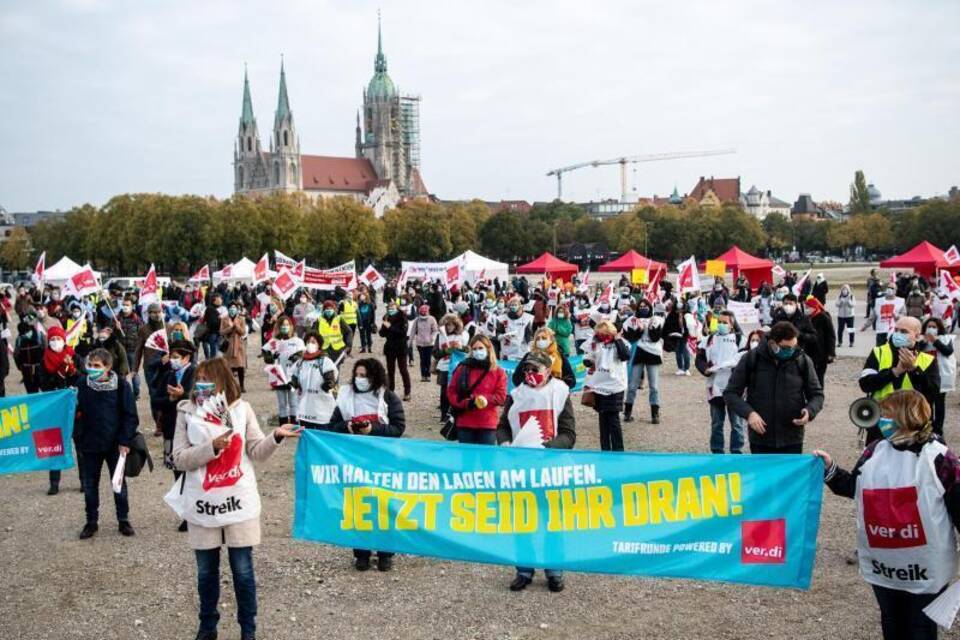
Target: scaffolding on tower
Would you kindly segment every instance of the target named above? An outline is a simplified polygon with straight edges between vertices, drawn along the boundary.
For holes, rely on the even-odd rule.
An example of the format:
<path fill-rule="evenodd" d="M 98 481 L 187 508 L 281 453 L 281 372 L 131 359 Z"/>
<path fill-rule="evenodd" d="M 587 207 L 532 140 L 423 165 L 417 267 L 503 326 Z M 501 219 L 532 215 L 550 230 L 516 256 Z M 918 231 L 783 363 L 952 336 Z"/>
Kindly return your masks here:
<path fill-rule="evenodd" d="M 401 95 L 399 99 L 400 107 L 400 119 L 402 138 L 407 164 L 411 169 L 420 169 L 420 109 L 421 97 L 417 95 Z"/>

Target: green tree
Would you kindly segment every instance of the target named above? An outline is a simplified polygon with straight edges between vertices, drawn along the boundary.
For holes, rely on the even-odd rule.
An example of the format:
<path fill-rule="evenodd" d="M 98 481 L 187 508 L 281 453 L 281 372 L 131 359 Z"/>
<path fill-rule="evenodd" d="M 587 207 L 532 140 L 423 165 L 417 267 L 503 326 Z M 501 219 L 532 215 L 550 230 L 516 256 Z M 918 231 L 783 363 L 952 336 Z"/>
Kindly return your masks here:
<path fill-rule="evenodd" d="M 782 251 L 790 249 L 793 244 L 793 229 L 790 221 L 787 216 L 780 213 L 770 213 L 764 219 L 761 224 L 767 237 L 767 247 L 771 250 Z"/>
<path fill-rule="evenodd" d="M 386 212 L 383 218 L 384 229 L 387 239 L 388 253 L 399 260 L 434 261 L 450 259 L 453 249 L 449 219 L 445 210 L 440 204 L 414 199 Z"/>
<path fill-rule="evenodd" d="M 27 268 L 30 264 L 31 258 L 30 253 L 31 247 L 30 236 L 26 229 L 18 226 L 13 228 L 10 234 L 2 244 L 0 248 L 0 261 L 6 269 L 19 270 Z"/>
<path fill-rule="evenodd" d="M 513 211 L 503 210 L 491 216 L 481 228 L 479 234 L 482 252 L 486 255 L 505 261 L 514 261 L 521 257 L 527 257 L 530 253 L 530 246 L 528 240 L 528 230 L 525 225 L 527 221 L 523 219 L 522 215 Z"/>
<path fill-rule="evenodd" d="M 854 214 L 870 212 L 870 198 L 867 184 L 863 170 L 856 170 L 853 183 L 850 186 L 850 199 L 849 204 L 850 212 Z"/>

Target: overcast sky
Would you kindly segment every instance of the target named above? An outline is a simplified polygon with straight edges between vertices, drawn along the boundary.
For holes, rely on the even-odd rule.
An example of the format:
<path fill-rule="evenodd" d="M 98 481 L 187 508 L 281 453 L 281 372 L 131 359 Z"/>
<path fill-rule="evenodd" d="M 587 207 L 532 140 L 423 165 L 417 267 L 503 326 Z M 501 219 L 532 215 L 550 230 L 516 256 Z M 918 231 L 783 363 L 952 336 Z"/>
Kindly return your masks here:
<path fill-rule="evenodd" d="M 232 151 L 240 113 L 244 62 L 248 63 L 255 114 L 266 147 L 276 105 L 281 52 L 285 56 L 289 93 L 303 153 L 353 156 L 355 113 L 374 66 L 377 7 L 381 7 L 389 73 L 402 92 L 422 94 L 422 172 L 429 190 L 442 198 L 552 200 L 557 183 L 543 174 L 558 166 L 625 155 L 735 147 L 737 155 L 643 164 L 630 174 L 630 188 L 642 195 L 688 192 L 700 176 L 741 177 L 744 191 L 754 184 L 791 203 L 801 191 L 846 202 L 853 172 L 861 167 L 886 197 L 941 194 L 960 181 L 960 36 L 960 3 L 955 0 L 699 1 L 386 1 L 300 2 L 35 0 L 3 3 L 0 14 L 0 204 L 10 211 L 65 208 L 130 191 L 230 195 L 233 186 Z M 565 176 L 565 199 L 588 200 L 619 195 L 619 172 L 616 167 L 582 169 Z"/>

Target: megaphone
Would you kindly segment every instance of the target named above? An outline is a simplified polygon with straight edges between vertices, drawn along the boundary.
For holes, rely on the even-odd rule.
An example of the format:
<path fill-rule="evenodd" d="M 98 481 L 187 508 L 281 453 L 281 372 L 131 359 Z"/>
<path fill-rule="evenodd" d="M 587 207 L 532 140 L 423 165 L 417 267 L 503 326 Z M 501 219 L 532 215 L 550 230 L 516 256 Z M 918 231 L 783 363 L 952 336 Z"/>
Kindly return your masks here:
<path fill-rule="evenodd" d="M 868 429 L 877 425 L 880 418 L 880 407 L 876 400 L 869 396 L 865 396 L 856 400 L 850 405 L 849 412 L 849 418 L 854 425 L 861 429 Z"/>

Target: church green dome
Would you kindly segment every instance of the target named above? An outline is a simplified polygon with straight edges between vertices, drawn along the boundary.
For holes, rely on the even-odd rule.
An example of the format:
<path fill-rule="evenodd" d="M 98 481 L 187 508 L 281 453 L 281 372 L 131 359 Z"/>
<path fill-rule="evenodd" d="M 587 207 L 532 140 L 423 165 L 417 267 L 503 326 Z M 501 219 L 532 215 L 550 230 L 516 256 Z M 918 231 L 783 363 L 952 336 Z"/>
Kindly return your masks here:
<path fill-rule="evenodd" d="M 378 16 L 378 43 L 377 54 L 375 58 L 375 73 L 368 85 L 367 90 L 367 96 L 372 99 L 389 99 L 395 97 L 397 94 L 396 88 L 392 80 L 387 73 L 387 61 L 382 49 L 382 39 Z"/>

